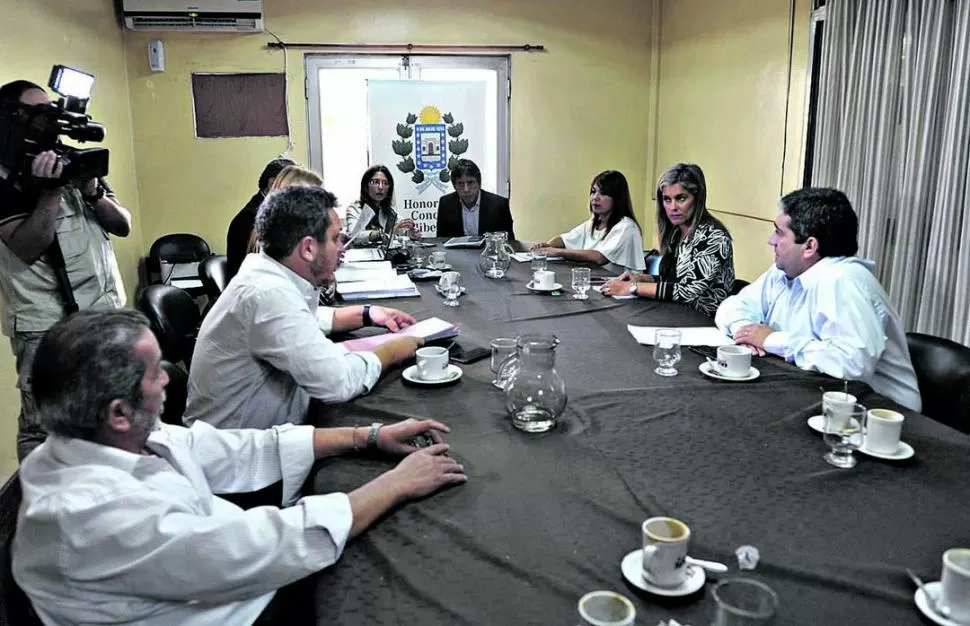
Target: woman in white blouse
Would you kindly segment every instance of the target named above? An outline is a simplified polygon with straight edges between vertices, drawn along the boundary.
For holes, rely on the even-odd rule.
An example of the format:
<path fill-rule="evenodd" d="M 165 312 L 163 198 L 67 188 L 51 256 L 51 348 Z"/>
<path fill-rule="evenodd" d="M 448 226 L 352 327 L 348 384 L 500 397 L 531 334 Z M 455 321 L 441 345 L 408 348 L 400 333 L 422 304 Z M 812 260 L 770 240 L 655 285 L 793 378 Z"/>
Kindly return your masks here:
<path fill-rule="evenodd" d="M 394 180 L 388 168 L 383 165 L 374 165 L 367 169 L 361 178 L 359 199 L 347 206 L 345 231 L 349 233 L 354 230 L 367 207 L 371 208 L 370 219 L 354 243 L 363 244 L 381 242 L 382 235 L 390 236 L 395 229 L 408 229 L 412 238 L 420 237 L 414 221 L 409 218 L 399 219 L 394 207 Z"/>
<path fill-rule="evenodd" d="M 570 231 L 555 237 L 546 242 L 535 245 L 532 249 L 542 251 L 551 256 L 560 256 L 567 260 L 604 266 L 611 271 L 620 272 L 628 270 L 641 271 L 645 269 L 641 230 L 633 212 L 628 183 L 622 172 L 607 170 L 597 175 L 591 183 L 589 208 L 592 215 L 591 219 L 578 225 Z"/>

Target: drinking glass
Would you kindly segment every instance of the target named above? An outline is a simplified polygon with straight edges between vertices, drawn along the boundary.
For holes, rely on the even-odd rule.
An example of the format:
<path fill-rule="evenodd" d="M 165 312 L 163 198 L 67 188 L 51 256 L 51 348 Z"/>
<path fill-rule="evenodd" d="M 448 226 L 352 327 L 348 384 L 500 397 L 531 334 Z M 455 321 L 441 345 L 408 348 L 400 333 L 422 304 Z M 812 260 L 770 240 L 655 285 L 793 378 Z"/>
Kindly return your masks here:
<path fill-rule="evenodd" d="M 547 269 L 547 256 L 544 250 L 536 250 L 532 252 L 532 256 L 531 267 L 533 275 L 538 271 L 542 271 Z"/>
<path fill-rule="evenodd" d="M 767 625 L 773 622 L 778 606 L 778 595 L 768 586 L 756 580 L 745 578 L 735 578 L 720 581 L 714 588 L 712 594 L 715 601 L 715 611 L 712 626 L 752 626 Z"/>
<path fill-rule="evenodd" d="M 443 304 L 450 307 L 458 307 L 460 303 L 458 299 L 461 293 L 461 289 L 460 274 L 457 272 L 449 272 L 453 275 L 451 280 L 447 282 L 444 291 L 446 298 Z"/>
<path fill-rule="evenodd" d="M 490 369 L 493 374 L 492 384 L 496 387 L 504 390 L 505 385 L 505 381 L 500 380 L 499 375 L 500 370 L 505 361 L 516 353 L 517 345 L 517 340 L 514 338 L 503 338 L 495 338 L 490 342 L 491 352 Z"/>
<path fill-rule="evenodd" d="M 655 341 L 653 357 L 659 366 L 654 370 L 656 374 L 669 377 L 677 375 L 677 371 L 674 366 L 681 360 L 681 331 L 674 329 L 658 329 L 655 334 Z"/>
<path fill-rule="evenodd" d="M 424 248 L 411 242 L 409 249 L 410 251 L 410 257 L 413 267 L 418 268 L 423 268 L 426 263 L 426 256 Z"/>
<path fill-rule="evenodd" d="M 855 449 L 859 448 L 862 442 L 862 427 L 867 409 L 862 405 L 857 403 L 849 405 L 831 405 L 824 408 L 824 424 L 823 439 L 825 443 L 831 447 L 831 451 L 825 454 L 823 458 L 832 465 L 841 468 L 853 468 L 857 462 L 852 454 Z"/>
<path fill-rule="evenodd" d="M 572 290 L 575 292 L 572 297 L 575 299 L 584 300 L 589 298 L 587 292 L 590 287 L 590 268 L 572 268 L 571 283 Z"/>

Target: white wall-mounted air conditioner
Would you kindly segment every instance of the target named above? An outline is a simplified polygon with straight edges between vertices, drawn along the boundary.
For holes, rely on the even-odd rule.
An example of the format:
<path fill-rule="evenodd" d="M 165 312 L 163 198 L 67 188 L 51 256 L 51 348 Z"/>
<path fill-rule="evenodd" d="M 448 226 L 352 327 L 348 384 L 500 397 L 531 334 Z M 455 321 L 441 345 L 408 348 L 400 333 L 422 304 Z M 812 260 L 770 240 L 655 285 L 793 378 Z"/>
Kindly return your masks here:
<path fill-rule="evenodd" d="M 122 0 L 123 21 L 126 28 L 132 30 L 165 31 L 227 32 L 263 32 L 263 19 L 262 0 Z"/>

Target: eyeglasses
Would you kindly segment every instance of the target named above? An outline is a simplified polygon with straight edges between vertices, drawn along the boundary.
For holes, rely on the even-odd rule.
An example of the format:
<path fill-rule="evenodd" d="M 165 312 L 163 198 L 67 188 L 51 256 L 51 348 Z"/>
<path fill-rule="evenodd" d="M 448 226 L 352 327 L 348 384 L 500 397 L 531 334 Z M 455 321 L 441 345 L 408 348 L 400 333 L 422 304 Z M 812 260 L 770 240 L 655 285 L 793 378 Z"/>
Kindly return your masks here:
<path fill-rule="evenodd" d="M 390 182 L 386 180 L 376 179 L 372 179 L 367 183 L 371 186 L 378 187 L 390 187 Z"/>

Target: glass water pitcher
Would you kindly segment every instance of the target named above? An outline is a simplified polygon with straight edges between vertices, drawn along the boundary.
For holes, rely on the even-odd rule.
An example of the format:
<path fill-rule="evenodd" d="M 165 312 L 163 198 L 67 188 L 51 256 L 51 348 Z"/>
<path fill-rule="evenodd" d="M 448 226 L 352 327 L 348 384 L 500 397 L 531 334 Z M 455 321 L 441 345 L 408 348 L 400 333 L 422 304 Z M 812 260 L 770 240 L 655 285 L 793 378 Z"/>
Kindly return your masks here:
<path fill-rule="evenodd" d="M 486 277 L 496 279 L 503 278 L 511 265 L 513 250 L 508 243 L 508 234 L 504 232 L 485 233 L 485 246 L 480 258 L 479 265 Z"/>
<path fill-rule="evenodd" d="M 553 335 L 522 335 L 518 339 L 516 356 L 508 359 L 501 372 L 508 375 L 504 390 L 506 407 L 515 427 L 526 432 L 545 432 L 555 427 L 558 418 L 566 408 L 567 396 L 564 382 L 555 369 L 555 351 L 560 341 Z"/>

